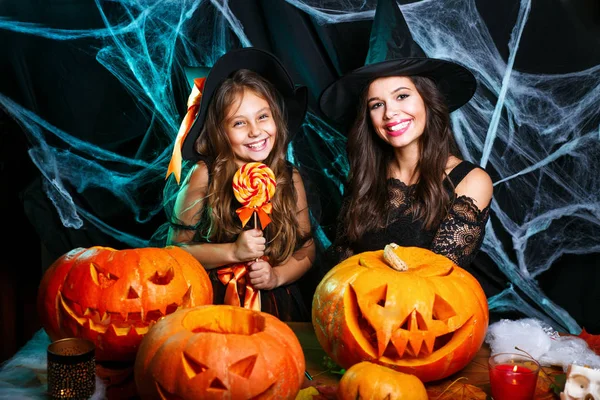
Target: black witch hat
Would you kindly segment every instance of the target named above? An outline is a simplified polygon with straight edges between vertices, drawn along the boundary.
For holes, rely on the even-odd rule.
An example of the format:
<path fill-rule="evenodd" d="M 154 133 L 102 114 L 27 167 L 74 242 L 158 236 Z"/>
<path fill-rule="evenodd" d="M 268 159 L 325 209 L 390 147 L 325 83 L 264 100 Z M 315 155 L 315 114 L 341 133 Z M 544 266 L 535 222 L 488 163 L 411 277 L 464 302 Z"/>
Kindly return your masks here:
<path fill-rule="evenodd" d="M 321 111 L 332 120 L 343 125 L 352 122 L 356 115 L 360 94 L 375 78 L 394 76 L 423 76 L 432 78 L 445 98 L 449 111 L 454 111 L 469 101 L 475 92 L 477 84 L 475 77 L 468 69 L 454 62 L 438 59 L 428 58 L 420 47 L 413 39 L 407 24 L 395 0 L 378 0 L 372 27 L 368 54 L 365 65 L 341 77 L 324 90 L 319 100 Z"/>

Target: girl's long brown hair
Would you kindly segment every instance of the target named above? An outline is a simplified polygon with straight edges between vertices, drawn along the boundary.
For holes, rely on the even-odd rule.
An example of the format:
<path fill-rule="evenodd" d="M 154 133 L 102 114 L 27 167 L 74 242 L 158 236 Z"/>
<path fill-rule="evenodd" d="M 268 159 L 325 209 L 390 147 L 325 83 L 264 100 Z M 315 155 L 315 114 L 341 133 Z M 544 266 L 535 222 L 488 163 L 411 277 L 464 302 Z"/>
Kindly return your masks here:
<path fill-rule="evenodd" d="M 387 181 L 389 165 L 394 156 L 393 148 L 378 137 L 373 128 L 368 113 L 367 94 L 368 84 L 361 97 L 357 117 L 348 135 L 347 150 L 350 166 L 347 189 L 350 200 L 341 217 L 342 226 L 346 227 L 346 236 L 352 242 L 359 240 L 365 232 L 385 226 L 389 210 L 387 205 L 388 191 Z M 414 213 L 414 217 L 423 221 L 425 229 L 432 229 L 446 214 L 449 201 L 449 196 L 442 183 L 449 156 L 459 154 L 451 131 L 449 112 L 443 96 L 431 79 L 419 76 L 411 76 L 410 78 L 424 101 L 427 117 L 424 131 L 420 138 L 420 154 L 415 173 L 419 175 L 413 191 L 416 199 Z"/>
<path fill-rule="evenodd" d="M 305 232 L 300 232 L 296 215 L 297 194 L 292 179 L 292 170 L 285 157 L 289 134 L 286 123 L 284 105 L 278 93 L 272 84 L 253 71 L 243 69 L 236 72 L 221 85 L 214 95 L 207 111 L 204 127 L 196 143 L 196 149 L 199 154 L 210 157 L 208 195 L 204 202 L 205 214 L 209 216 L 208 220 L 198 228 L 204 240 L 220 243 L 234 241 L 243 229 L 235 210 L 241 206 L 234 197 L 232 186 L 233 177 L 238 168 L 235 162 L 235 156 L 223 125 L 231 106 L 237 106 L 244 91 L 251 91 L 268 102 L 274 119 L 277 131 L 273 148 L 268 157 L 263 163 L 270 167 L 276 177 L 277 185 L 272 201 L 273 208 L 270 216 L 272 221 L 264 230 L 267 243 L 265 255 L 269 257 L 269 262 L 273 265 L 281 264 L 294 252 L 297 241 Z M 247 226 L 254 227 L 254 220 L 250 219 Z"/>

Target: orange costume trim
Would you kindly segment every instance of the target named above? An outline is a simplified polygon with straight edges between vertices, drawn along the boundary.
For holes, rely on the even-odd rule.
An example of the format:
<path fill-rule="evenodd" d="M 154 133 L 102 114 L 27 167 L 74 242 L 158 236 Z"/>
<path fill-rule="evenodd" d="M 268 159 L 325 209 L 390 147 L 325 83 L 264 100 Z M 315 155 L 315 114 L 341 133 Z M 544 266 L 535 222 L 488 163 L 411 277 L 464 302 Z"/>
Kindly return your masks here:
<path fill-rule="evenodd" d="M 217 270 L 218 278 L 223 284 L 227 286 L 224 300 L 224 304 L 238 306 L 242 306 L 238 289 L 238 285 L 245 289 L 244 300 L 243 307 L 249 309 L 260 311 L 261 309 L 260 291 L 255 289 L 248 279 L 245 277 L 248 271 L 245 264 L 240 263 L 221 268 Z"/>
<path fill-rule="evenodd" d="M 165 178 L 166 180 L 172 172 L 173 173 L 178 184 L 180 183 L 182 159 L 181 149 L 184 141 L 192 125 L 195 120 L 200 107 L 200 105 L 206 77 L 194 79 L 194 86 L 190 95 L 188 98 L 186 114 L 180 126 L 178 133 L 176 137 L 173 151 Z"/>

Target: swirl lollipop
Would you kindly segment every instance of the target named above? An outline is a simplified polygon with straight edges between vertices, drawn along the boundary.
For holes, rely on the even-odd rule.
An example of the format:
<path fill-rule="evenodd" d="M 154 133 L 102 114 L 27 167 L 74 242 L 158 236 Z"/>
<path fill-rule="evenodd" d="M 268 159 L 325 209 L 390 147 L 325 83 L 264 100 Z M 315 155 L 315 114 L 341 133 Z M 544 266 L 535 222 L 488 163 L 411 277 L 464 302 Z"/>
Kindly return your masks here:
<path fill-rule="evenodd" d="M 271 221 L 270 217 L 267 215 L 271 213 L 272 207 L 270 201 L 275 193 L 276 181 L 273 171 L 267 165 L 257 162 L 253 162 L 244 164 L 235 174 L 233 180 L 233 189 L 235 197 L 243 206 L 236 211 L 242 222 L 244 227 L 256 210 L 263 230 Z"/>

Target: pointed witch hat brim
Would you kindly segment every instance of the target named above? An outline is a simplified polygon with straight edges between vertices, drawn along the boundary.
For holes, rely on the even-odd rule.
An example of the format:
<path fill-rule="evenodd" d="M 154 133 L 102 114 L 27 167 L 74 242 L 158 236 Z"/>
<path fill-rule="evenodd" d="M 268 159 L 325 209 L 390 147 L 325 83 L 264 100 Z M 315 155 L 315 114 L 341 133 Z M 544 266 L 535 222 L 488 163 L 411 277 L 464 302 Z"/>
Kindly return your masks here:
<path fill-rule="evenodd" d="M 198 113 L 183 142 L 181 152 L 183 159 L 190 160 L 197 160 L 199 156 L 195 149 L 195 143 L 202 131 L 208 108 L 213 96 L 222 83 L 236 71 L 240 69 L 248 69 L 257 73 L 270 82 L 282 96 L 286 111 L 287 124 L 291 136 L 297 132 L 302 125 L 307 109 L 308 92 L 306 86 L 296 86 L 282 63 L 272 53 L 252 47 L 230 50 L 218 59 L 209 71 L 204 82 Z M 188 81 L 193 82 L 197 74 L 203 75 L 207 73 L 205 68 L 186 68 L 186 74 Z"/>
<path fill-rule="evenodd" d="M 371 82 L 377 78 L 393 76 L 423 76 L 431 78 L 444 96 L 450 112 L 459 108 L 471 99 L 477 87 L 477 82 L 472 72 L 465 67 L 455 62 L 427 57 L 423 51 L 413 39 L 407 24 L 395 0 L 378 0 L 371 32 L 369 51 L 365 65 L 343 76 L 328 86 L 322 93 L 319 100 L 320 109 L 327 117 L 340 124 L 346 126 L 353 122 L 357 113 L 360 96 Z"/>

